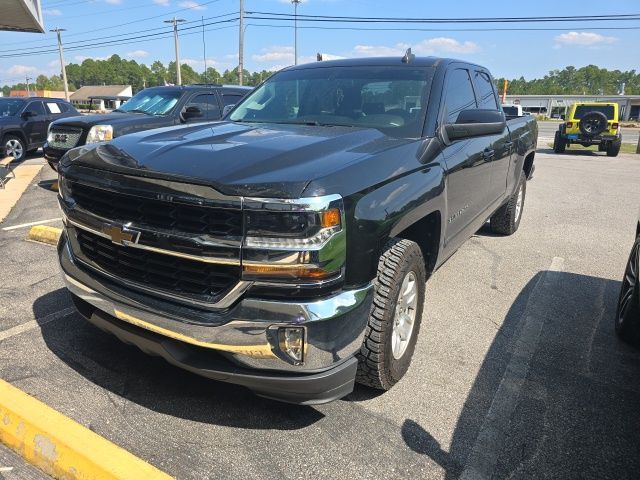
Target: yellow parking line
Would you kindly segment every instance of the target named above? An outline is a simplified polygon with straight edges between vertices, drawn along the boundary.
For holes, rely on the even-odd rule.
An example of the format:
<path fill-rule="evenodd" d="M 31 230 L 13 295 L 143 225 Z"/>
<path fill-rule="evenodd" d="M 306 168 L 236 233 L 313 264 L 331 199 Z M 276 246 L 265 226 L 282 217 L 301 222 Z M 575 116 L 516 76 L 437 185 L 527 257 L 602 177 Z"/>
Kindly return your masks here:
<path fill-rule="evenodd" d="M 38 242 L 45 243 L 52 245 L 56 245 L 63 229 L 44 225 L 37 225 L 32 227 L 29 231 L 27 235 L 27 239 Z"/>
<path fill-rule="evenodd" d="M 164 480 L 172 477 L 114 444 L 6 382 L 0 379 L 0 441 L 20 454 L 24 459 L 55 478 L 62 479 L 103 479 L 107 480 L 126 479 Z"/>

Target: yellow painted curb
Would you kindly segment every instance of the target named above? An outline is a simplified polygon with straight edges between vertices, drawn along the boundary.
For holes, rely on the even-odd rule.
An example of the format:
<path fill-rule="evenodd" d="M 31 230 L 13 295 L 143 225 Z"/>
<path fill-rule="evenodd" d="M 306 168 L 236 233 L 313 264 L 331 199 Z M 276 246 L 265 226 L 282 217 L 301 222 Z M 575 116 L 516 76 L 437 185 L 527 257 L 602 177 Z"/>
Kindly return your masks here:
<path fill-rule="evenodd" d="M 131 479 L 164 480 L 173 478 L 86 428 L 4 381 L 0 379 L 0 441 L 17 452 L 26 460 L 54 478 L 68 480 L 127 480 Z"/>
<path fill-rule="evenodd" d="M 45 243 L 56 246 L 61 233 L 63 231 L 59 228 L 43 225 L 37 225 L 30 228 L 26 239 L 38 242 Z"/>

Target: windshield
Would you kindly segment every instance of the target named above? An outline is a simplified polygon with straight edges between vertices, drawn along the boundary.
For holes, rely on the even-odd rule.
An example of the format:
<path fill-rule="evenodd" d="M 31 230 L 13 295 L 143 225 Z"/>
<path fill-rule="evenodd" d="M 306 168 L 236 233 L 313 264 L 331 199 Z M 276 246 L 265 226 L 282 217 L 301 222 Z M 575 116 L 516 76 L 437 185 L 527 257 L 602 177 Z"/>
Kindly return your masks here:
<path fill-rule="evenodd" d="M 24 100 L 18 99 L 0 99 L 0 117 L 7 117 L 14 116 L 21 110 L 24 105 Z"/>
<path fill-rule="evenodd" d="M 606 115 L 607 119 L 614 120 L 614 107 L 611 105 L 578 105 L 574 115 L 574 119 L 578 120 L 582 118 L 586 114 L 595 111 L 600 112 Z"/>
<path fill-rule="evenodd" d="M 275 74 L 243 101 L 229 116 L 229 120 L 243 122 L 302 124 L 377 128 L 389 135 L 407 138 L 421 137 L 433 68 L 415 68 L 408 66 L 382 67 L 363 67 L 322 67 L 285 71 Z"/>
<path fill-rule="evenodd" d="M 144 113 L 152 115 L 164 115 L 169 113 L 177 103 L 182 91 L 175 89 L 145 89 L 135 95 L 119 108 L 114 111 L 123 112 Z"/>

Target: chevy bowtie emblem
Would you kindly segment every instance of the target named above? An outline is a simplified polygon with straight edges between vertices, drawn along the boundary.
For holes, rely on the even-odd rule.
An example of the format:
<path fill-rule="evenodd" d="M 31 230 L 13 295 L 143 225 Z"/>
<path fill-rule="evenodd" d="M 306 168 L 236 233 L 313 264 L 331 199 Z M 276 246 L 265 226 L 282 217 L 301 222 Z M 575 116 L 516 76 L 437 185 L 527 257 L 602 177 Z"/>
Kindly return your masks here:
<path fill-rule="evenodd" d="M 141 232 L 130 229 L 124 226 L 110 225 L 102 228 L 103 233 L 109 236 L 114 244 L 123 245 L 130 244 L 134 244 L 138 242 Z"/>

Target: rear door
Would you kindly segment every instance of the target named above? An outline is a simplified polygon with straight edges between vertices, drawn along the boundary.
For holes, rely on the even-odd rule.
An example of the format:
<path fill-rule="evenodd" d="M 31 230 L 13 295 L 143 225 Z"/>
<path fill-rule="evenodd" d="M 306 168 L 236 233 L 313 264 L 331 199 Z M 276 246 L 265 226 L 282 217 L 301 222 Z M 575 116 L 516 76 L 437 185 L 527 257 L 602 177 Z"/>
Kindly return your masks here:
<path fill-rule="evenodd" d="M 512 146 L 508 129 L 506 127 L 502 134 L 486 137 L 489 143 L 489 148 L 491 164 L 491 180 L 489 188 L 488 205 L 489 206 L 504 196 L 506 191 L 508 174 L 511 163 Z M 473 74 L 478 106 L 481 109 L 499 110 L 501 108 L 498 102 L 492 80 L 488 72 L 481 69 L 474 69 Z"/>
<path fill-rule="evenodd" d="M 465 240 L 465 235 L 459 235 L 488 207 L 488 194 L 491 182 L 491 159 L 488 154 L 491 149 L 491 137 L 477 137 L 466 139 L 454 140 L 442 150 L 447 169 L 447 212 L 445 236 L 446 244 L 454 241 L 455 237 L 460 236 L 454 243 L 459 243 Z M 440 122 L 444 124 L 454 124 L 461 111 L 478 108 L 469 70 L 463 67 L 455 67 L 446 72 L 445 86 L 441 103 Z"/>
<path fill-rule="evenodd" d="M 34 100 L 29 102 L 24 111 L 33 113 L 34 115 L 25 119 L 24 124 L 24 132 L 29 144 L 27 148 L 37 145 L 39 146 L 45 142 L 46 138 L 48 123 L 48 116 L 41 100 Z"/>

